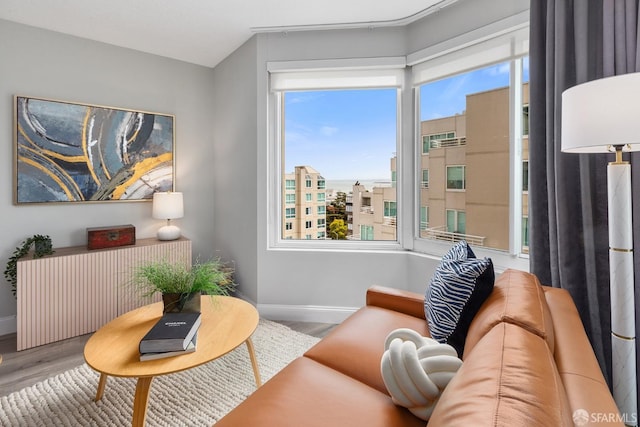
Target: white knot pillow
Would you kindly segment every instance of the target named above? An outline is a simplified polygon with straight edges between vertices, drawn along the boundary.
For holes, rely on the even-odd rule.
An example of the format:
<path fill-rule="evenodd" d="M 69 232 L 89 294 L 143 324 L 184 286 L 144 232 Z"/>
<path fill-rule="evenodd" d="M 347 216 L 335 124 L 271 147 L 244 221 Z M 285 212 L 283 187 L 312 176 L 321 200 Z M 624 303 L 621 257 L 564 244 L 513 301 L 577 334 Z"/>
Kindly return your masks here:
<path fill-rule="evenodd" d="M 414 415 L 425 421 L 429 419 L 441 393 L 462 364 L 455 349 L 447 344 L 442 344 L 430 338 L 424 337 L 412 330 L 403 328 L 395 330 L 388 335 L 385 341 L 385 350 L 381 363 L 381 369 L 383 380 L 395 404 L 408 408 Z"/>

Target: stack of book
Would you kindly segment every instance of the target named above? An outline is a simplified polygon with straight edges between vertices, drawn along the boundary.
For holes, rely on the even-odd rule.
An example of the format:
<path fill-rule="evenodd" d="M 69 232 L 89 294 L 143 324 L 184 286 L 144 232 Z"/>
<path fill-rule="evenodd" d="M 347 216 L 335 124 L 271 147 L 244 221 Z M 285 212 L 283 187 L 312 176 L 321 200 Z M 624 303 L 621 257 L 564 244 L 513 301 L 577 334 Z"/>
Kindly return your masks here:
<path fill-rule="evenodd" d="M 160 319 L 141 340 L 139 345 L 140 359 L 142 361 L 159 359 L 194 352 L 196 349 L 197 332 L 201 322 L 201 313 L 165 313 Z"/>

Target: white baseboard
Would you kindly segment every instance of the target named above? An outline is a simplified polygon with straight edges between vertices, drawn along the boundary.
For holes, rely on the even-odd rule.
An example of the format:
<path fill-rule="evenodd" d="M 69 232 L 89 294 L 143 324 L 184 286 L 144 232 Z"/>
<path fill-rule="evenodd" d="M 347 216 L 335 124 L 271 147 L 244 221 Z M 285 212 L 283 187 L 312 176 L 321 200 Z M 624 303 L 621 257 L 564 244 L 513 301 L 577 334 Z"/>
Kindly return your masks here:
<path fill-rule="evenodd" d="M 13 316 L 0 317 L 0 336 L 15 333 L 17 332 L 17 324 L 16 315 L 11 315 Z"/>
<path fill-rule="evenodd" d="M 270 320 L 301 321 L 312 322 L 331 323 L 336 324 L 340 323 L 353 313 L 359 309 L 356 307 L 343 307 L 321 306 L 297 305 L 259 304 L 257 306 L 260 316 Z"/>

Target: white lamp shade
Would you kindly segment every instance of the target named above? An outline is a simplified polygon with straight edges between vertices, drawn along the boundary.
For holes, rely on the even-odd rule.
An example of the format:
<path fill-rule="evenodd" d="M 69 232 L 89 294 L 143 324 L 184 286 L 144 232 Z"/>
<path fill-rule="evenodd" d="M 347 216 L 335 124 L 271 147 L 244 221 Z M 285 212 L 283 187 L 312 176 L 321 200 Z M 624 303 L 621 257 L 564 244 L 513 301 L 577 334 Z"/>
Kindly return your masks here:
<path fill-rule="evenodd" d="M 184 214 L 183 201 L 183 194 L 180 192 L 157 192 L 153 194 L 153 200 L 152 217 L 158 219 L 173 219 L 182 218 Z"/>
<path fill-rule="evenodd" d="M 640 90 L 640 73 L 631 73 L 592 81 L 575 86 L 563 92 L 562 101 L 561 151 L 565 152 L 584 153 L 613 152 L 612 145 L 624 145 L 624 151 L 635 151 L 640 150 L 640 103 L 637 95 Z"/>

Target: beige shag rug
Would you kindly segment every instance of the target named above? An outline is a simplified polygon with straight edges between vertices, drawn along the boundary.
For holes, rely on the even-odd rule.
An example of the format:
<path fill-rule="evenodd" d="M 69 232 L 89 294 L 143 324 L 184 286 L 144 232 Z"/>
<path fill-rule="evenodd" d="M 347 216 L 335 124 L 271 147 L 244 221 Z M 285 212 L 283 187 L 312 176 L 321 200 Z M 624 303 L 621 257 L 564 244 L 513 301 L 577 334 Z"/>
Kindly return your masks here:
<path fill-rule="evenodd" d="M 0 426 L 131 426 L 133 397 L 136 383 L 135 379 L 109 377 L 103 397 L 98 403 L 94 401 L 99 375 L 85 364 L 34 385 L 0 398 Z M 152 383 L 147 410 L 146 426 L 183 426 L 210 426 L 250 395 L 256 388 L 254 377 L 246 345 L 242 345 L 232 352 L 217 360 L 193 369 L 170 375 L 155 377 Z M 252 337 L 263 383 L 318 341 L 318 339 L 292 330 L 284 325 L 261 319 L 259 325 Z"/>

